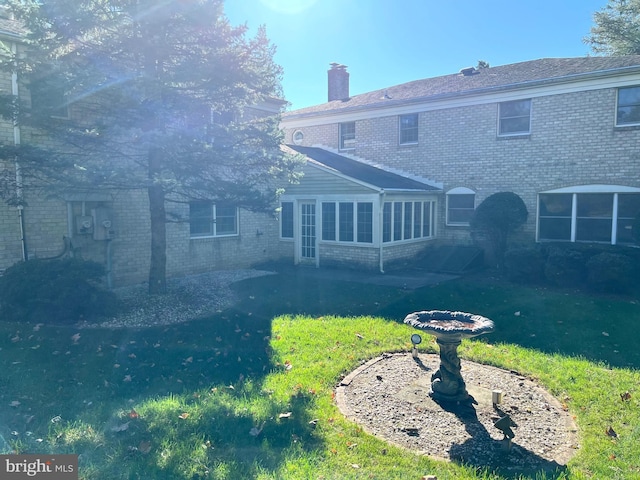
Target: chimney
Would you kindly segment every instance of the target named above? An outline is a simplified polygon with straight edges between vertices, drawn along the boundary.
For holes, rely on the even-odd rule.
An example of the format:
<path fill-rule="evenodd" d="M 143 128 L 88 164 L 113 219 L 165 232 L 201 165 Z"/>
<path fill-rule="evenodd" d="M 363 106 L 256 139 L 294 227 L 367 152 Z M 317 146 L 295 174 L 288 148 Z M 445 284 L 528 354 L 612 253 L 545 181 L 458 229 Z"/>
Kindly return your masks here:
<path fill-rule="evenodd" d="M 349 98 L 349 74 L 346 70 L 347 66 L 337 63 L 330 63 L 331 68 L 328 71 L 328 101 L 339 100 L 345 100 Z"/>

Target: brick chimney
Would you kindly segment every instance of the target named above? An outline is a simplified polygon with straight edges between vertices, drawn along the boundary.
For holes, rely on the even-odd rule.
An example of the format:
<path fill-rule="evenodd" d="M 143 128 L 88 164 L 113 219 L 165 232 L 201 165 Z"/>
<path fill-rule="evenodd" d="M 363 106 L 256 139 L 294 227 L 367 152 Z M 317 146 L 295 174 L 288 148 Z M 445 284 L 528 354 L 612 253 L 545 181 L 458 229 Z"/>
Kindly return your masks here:
<path fill-rule="evenodd" d="M 328 71 L 328 101 L 339 100 L 345 100 L 349 98 L 349 74 L 346 70 L 347 66 L 337 63 L 330 63 L 331 68 Z"/>

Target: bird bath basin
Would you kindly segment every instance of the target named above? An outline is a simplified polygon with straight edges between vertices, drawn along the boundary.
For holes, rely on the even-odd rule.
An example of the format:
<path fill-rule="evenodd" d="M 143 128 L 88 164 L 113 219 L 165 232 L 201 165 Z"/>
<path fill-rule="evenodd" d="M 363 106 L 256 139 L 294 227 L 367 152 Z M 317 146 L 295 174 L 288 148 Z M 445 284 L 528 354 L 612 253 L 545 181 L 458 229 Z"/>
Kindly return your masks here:
<path fill-rule="evenodd" d="M 440 350 L 440 368 L 431 376 L 432 399 L 443 402 L 463 402 L 474 401 L 467 392 L 466 386 L 461 374 L 461 365 L 457 350 L 463 338 L 471 338 L 486 333 L 492 332 L 494 327 L 493 321 L 483 316 L 468 313 L 437 310 L 413 312 L 405 317 L 404 322 L 418 329 L 434 335 Z"/>

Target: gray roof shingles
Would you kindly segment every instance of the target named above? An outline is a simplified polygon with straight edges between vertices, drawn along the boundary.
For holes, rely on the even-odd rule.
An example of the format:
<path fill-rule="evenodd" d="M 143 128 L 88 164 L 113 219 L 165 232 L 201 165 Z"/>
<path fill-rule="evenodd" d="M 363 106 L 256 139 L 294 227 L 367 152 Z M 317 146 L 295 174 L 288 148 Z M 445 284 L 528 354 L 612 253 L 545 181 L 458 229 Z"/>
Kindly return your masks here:
<path fill-rule="evenodd" d="M 596 75 L 619 74 L 623 72 L 640 72 L 640 55 L 605 57 L 546 58 L 477 70 L 471 76 L 460 73 L 413 81 L 379 90 L 352 96 L 344 100 L 337 100 L 288 112 L 283 115 L 283 119 L 356 109 L 367 108 L 378 108 L 417 101 L 467 95 L 479 94 L 490 91 L 532 87 L 539 84 L 558 83 Z"/>
<path fill-rule="evenodd" d="M 335 153 L 316 147 L 308 147 L 293 145 L 287 145 L 287 147 L 297 152 L 306 156 L 310 161 L 340 173 L 351 178 L 368 184 L 381 189 L 391 190 L 426 191 L 439 192 L 440 189 L 431 185 L 391 172 L 384 170 Z"/>

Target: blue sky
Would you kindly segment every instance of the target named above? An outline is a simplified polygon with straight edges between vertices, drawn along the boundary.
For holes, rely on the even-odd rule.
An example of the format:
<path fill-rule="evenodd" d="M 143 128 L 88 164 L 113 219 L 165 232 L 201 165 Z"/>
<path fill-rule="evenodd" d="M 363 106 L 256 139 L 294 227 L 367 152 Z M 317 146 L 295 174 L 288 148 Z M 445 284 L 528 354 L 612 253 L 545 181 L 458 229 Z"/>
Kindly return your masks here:
<path fill-rule="evenodd" d="M 332 61 L 349 66 L 351 96 L 419 79 L 455 73 L 462 68 L 476 65 L 479 59 L 496 66 L 547 57 L 571 57 L 588 55 L 591 49 L 583 41 L 593 23 L 593 13 L 604 8 L 608 0 L 225 0 L 225 13 L 233 25 L 247 24 L 252 35 L 259 25 L 265 25 L 268 37 L 277 48 L 275 59 L 284 69 L 283 90 L 293 109 L 327 102 L 327 71 Z"/>

